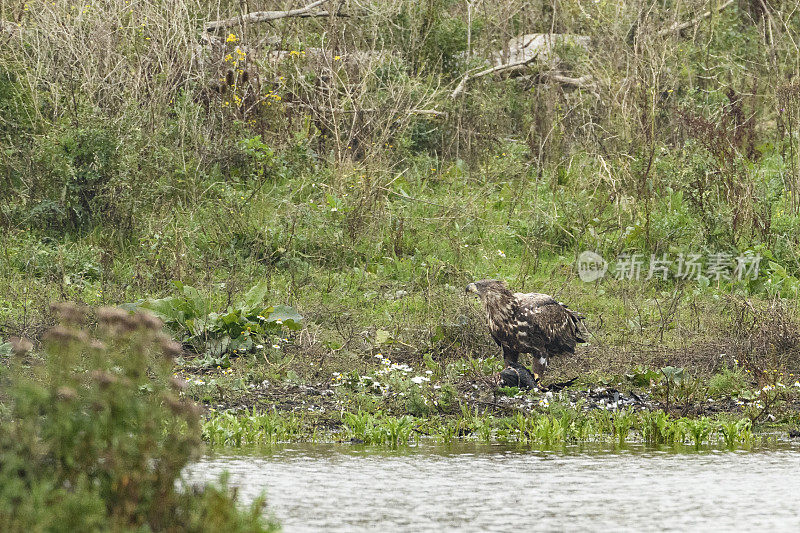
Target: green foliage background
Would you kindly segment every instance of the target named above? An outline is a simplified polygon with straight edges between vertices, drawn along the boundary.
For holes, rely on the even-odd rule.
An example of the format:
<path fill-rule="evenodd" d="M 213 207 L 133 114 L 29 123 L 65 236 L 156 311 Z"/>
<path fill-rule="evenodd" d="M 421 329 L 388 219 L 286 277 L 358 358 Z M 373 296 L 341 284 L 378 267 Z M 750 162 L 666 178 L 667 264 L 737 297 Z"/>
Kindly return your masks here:
<path fill-rule="evenodd" d="M 309 334 L 298 345 L 298 354 L 330 353 L 344 358 L 343 367 L 361 364 L 376 344 L 362 342 L 381 329 L 397 341 L 384 349 L 406 351 L 409 358 L 486 356 L 494 351 L 481 332 L 478 314 L 461 288 L 476 278 L 503 277 L 516 289 L 554 293 L 589 316 L 596 348 L 580 364 L 585 369 L 611 359 L 626 371 L 632 362 L 685 366 L 688 361 L 672 361 L 678 350 L 702 368 L 718 368 L 725 343 L 751 332 L 742 324 L 770 324 L 761 309 L 780 309 L 791 323 L 797 315 L 800 166 L 799 14 L 785 2 L 736 2 L 677 31 L 673 28 L 722 4 L 704 0 L 669 1 L 653 6 L 640 0 L 581 2 L 576 0 L 475 2 L 449 0 L 357 2 L 335 1 L 326 7 L 347 17 L 286 18 L 266 24 L 233 25 L 209 39 L 202 36 L 206 21 L 239 15 L 239 3 L 196 0 L 49 2 L 11 1 L 2 6 L 3 44 L 0 53 L 0 277 L 0 335 L 38 338 L 53 318 L 46 308 L 49 301 L 68 299 L 95 305 L 172 298 L 175 280 L 197 291 L 212 313 L 231 308 L 252 285 L 261 283 L 268 303 L 291 305 L 306 317 Z M 758 280 L 578 281 L 573 265 L 578 252 L 589 248 L 612 260 L 619 254 L 748 253 L 763 257 Z M 550 32 L 588 36 L 589 45 L 558 44 L 547 61 L 534 63 L 521 73 L 473 79 L 459 98 L 450 95 L 465 75 L 486 68 L 520 34 Z M 757 351 L 764 361 L 797 361 L 791 345 L 783 352 Z M 284 2 L 248 3 L 249 9 L 282 9 Z M 558 75 L 585 81 L 562 83 Z"/>

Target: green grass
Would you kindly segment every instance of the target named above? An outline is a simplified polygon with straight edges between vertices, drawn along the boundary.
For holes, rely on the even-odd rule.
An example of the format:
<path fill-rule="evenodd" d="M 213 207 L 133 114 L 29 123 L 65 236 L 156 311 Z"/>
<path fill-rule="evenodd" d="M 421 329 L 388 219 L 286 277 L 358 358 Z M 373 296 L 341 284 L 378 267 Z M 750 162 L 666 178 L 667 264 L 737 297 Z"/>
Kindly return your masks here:
<path fill-rule="evenodd" d="M 311 425 L 304 415 L 270 412 L 214 413 L 204 422 L 203 430 L 206 440 L 215 447 L 245 447 L 274 445 L 279 443 L 303 441 L 320 442 L 341 442 L 392 447 L 414 445 L 426 440 L 449 444 L 458 440 L 486 443 L 501 443 L 532 447 L 587 443 L 643 443 L 653 446 L 677 446 L 747 448 L 774 438 L 770 433 L 755 433 L 748 419 L 733 419 L 725 415 L 695 418 L 673 417 L 661 411 L 583 411 L 560 406 L 550 409 L 507 417 L 497 417 L 468 412 L 456 417 L 424 417 L 377 415 L 366 412 L 343 412 L 335 422 L 337 427 L 324 430 Z"/>

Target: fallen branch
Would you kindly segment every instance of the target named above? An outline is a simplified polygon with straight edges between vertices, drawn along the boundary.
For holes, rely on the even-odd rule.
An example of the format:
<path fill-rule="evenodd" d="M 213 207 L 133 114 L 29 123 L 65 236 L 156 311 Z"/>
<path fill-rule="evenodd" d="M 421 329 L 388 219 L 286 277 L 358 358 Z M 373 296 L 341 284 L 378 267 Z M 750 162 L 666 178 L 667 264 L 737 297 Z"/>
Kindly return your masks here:
<path fill-rule="evenodd" d="M 577 78 L 555 73 L 548 73 L 546 72 L 541 75 L 564 86 L 584 89 L 593 87 L 593 79 L 590 75 L 585 75 Z"/>
<path fill-rule="evenodd" d="M 493 74 L 523 67 L 531 63 L 537 59 L 538 55 L 519 61 L 503 64 L 483 70 L 474 74 L 466 73 L 461 81 L 451 95 L 451 98 L 455 99 L 457 97 L 465 90 L 467 83 L 471 80 Z"/>
<path fill-rule="evenodd" d="M 268 11 L 254 12 L 243 15 L 221 20 L 209 22 L 205 24 L 205 32 L 211 32 L 236 26 L 242 23 L 256 23 L 270 21 L 290 17 L 319 17 L 330 16 L 330 12 L 324 11 L 311 11 L 321 5 L 331 0 L 318 0 L 304 7 L 296 9 L 280 11 Z"/>
<path fill-rule="evenodd" d="M 735 0 L 727 0 L 725 3 L 700 15 L 689 21 L 674 24 L 668 28 L 662 30 L 657 33 L 658 37 L 663 37 L 673 33 L 679 32 L 683 30 L 694 26 L 703 20 L 709 17 L 713 14 L 718 13 L 724 9 L 735 3 Z"/>
<path fill-rule="evenodd" d="M 430 109 L 408 109 L 403 113 L 410 115 L 424 115 L 442 118 L 448 118 L 448 112 Z M 326 110 L 335 113 L 343 113 L 347 114 L 352 113 L 376 113 L 385 112 L 385 109 L 377 108 L 343 109 L 336 108 L 332 109 L 326 108 Z M 310 104 L 299 102 L 284 102 L 284 105 L 290 107 L 296 107 L 308 109 L 318 110 L 319 106 L 314 106 Z M 267 100 L 266 98 L 261 100 Z"/>

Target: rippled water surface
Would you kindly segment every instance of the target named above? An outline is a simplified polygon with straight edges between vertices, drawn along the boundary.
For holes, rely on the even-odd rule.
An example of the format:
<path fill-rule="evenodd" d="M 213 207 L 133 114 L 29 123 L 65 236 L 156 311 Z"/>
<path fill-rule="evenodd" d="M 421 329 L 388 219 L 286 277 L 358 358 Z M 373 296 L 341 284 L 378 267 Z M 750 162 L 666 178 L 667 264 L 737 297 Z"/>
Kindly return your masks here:
<path fill-rule="evenodd" d="M 285 445 L 265 454 L 209 456 L 187 469 L 184 478 L 193 483 L 214 480 L 227 469 L 231 484 L 239 487 L 240 498 L 247 502 L 266 491 L 270 508 L 287 531 L 509 531 L 516 529 L 543 531 L 582 530 L 696 530 L 737 531 L 758 528 L 785 531 L 800 531 L 800 447 L 789 444 L 768 450 L 741 452 L 715 451 L 678 453 L 631 447 L 622 450 L 582 449 L 525 452 L 498 446 L 423 446 L 397 451 L 338 445 Z"/>

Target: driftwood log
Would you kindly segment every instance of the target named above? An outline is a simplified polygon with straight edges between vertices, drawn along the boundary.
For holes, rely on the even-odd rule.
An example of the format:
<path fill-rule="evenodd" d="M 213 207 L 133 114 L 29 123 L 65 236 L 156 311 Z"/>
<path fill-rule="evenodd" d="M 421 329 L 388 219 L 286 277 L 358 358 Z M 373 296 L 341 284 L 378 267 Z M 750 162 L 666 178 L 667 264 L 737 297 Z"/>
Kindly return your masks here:
<path fill-rule="evenodd" d="M 504 49 L 491 54 L 491 61 L 494 66 L 515 63 L 523 63 L 529 60 L 535 60 L 543 64 L 547 64 L 553 67 L 557 66 L 558 57 L 555 52 L 558 46 L 577 46 L 589 52 L 590 37 L 576 34 L 547 34 L 535 33 L 521 35 L 510 39 Z"/>
<path fill-rule="evenodd" d="M 555 52 L 557 46 L 571 45 L 581 47 L 588 52 L 590 41 L 590 37 L 586 36 L 570 34 L 525 34 L 511 39 L 503 50 L 491 54 L 491 60 L 492 66 L 483 70 L 467 72 L 451 94 L 451 98 L 456 98 L 464 92 L 468 83 L 475 79 L 491 75 L 500 74 L 509 75 L 522 73 L 533 63 L 549 65 L 551 69 L 557 66 L 558 59 Z M 577 88 L 583 88 L 592 86 L 592 80 L 590 76 L 572 77 L 566 76 L 556 71 L 542 73 L 541 77 L 550 81 Z"/>

